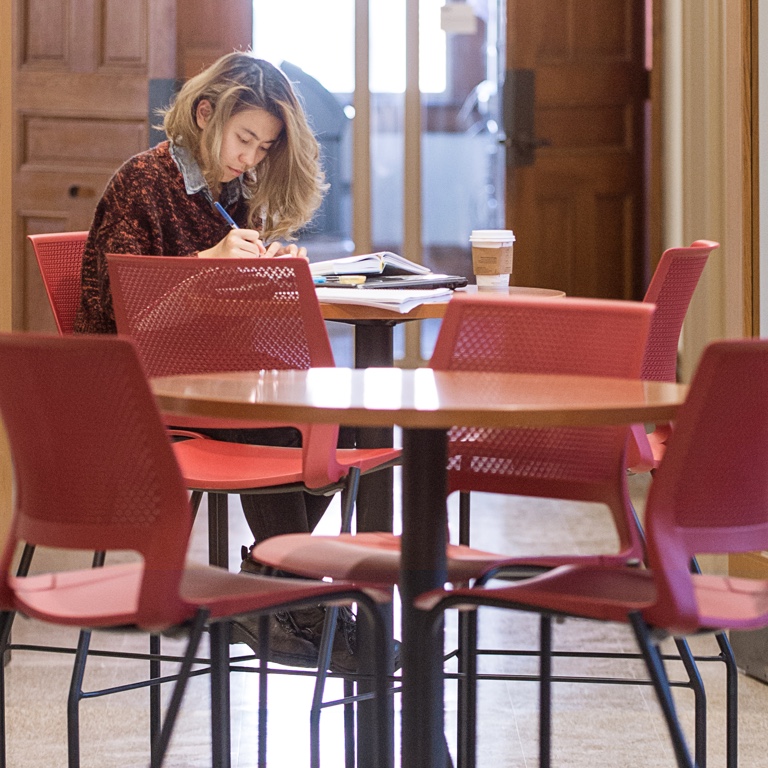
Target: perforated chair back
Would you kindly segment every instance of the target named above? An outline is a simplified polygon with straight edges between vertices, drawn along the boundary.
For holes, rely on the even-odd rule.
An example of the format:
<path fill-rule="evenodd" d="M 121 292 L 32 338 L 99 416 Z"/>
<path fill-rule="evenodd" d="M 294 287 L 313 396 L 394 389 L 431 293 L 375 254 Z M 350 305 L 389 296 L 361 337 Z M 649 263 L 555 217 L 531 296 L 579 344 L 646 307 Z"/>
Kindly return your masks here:
<path fill-rule="evenodd" d="M 448 307 L 430 364 L 434 369 L 585 375 L 638 379 L 654 307 L 648 303 L 569 298 L 545 299 L 488 295 L 454 296 Z M 635 527 L 631 522 L 631 509 L 626 488 L 623 466 L 628 426 L 512 429 L 454 428 L 449 433 L 449 488 L 453 491 L 482 491 L 603 502 L 612 510 L 624 556 L 636 557 L 643 551 Z"/>
<path fill-rule="evenodd" d="M 149 377 L 192 373 L 273 369 L 303 369 L 334 366 L 333 354 L 306 261 L 292 258 L 264 259 L 200 259 L 196 258 L 118 255 L 109 254 L 108 264 L 118 330 L 134 338 Z"/>
<path fill-rule="evenodd" d="M 676 382 L 678 346 L 683 323 L 693 295 L 710 254 L 719 244 L 713 241 L 697 240 L 689 247 L 672 248 L 663 252 L 643 301 L 654 304 L 656 308 L 652 321 L 641 373 L 643 379 Z"/>
<path fill-rule="evenodd" d="M 303 369 L 334 366 L 333 354 L 307 262 L 300 258 L 250 259 L 210 259 L 109 254 L 107 258 L 117 329 L 134 340 L 149 377 L 210 372 Z M 304 475 L 311 488 L 333 483 L 348 472 L 335 460 L 339 425 L 290 424 L 303 432 Z M 205 420 L 173 420 L 177 426 L 205 427 Z M 242 426 L 218 420 L 209 426 Z"/>
<path fill-rule="evenodd" d="M 652 322 L 642 366 L 642 379 L 673 382 L 677 380 L 677 365 L 679 342 L 684 320 L 693 295 L 710 254 L 720 244 L 710 241 L 700 240 L 694 242 L 690 247 L 670 248 L 663 253 L 644 298 L 645 302 L 653 303 L 656 307 Z M 657 424 L 648 436 L 643 425 L 634 425 L 628 449 L 627 466 L 633 472 L 643 472 L 655 469 L 663 457 L 667 441 L 672 429 L 672 424 Z"/>
<path fill-rule="evenodd" d="M 718 554 L 768 550 L 768 380 L 768 340 L 732 340 L 713 343 L 704 351 L 685 403 L 679 410 L 665 456 L 654 476 L 646 506 L 649 563 L 657 577 L 659 596 L 652 618 L 662 626 L 679 627 L 686 631 L 700 626 L 699 613 L 713 607 L 697 605 L 689 572 L 690 559 L 697 554 Z"/>
<path fill-rule="evenodd" d="M 12 528 L 5 548 L 0 580 L 4 605 L 11 599 L 7 581 L 17 542 L 74 550 L 131 550 L 141 554 L 145 564 L 139 608 L 141 626 L 167 625 L 190 612 L 182 609 L 179 586 L 191 524 L 191 514 L 186 491 L 165 430 L 135 350 L 129 340 L 112 337 L 76 336 L 63 338 L 32 334 L 0 335 L 0 409 L 11 445 L 16 485 L 16 507 Z"/>
<path fill-rule="evenodd" d="M 32 244 L 57 328 L 60 334 L 72 334 L 76 315 L 80 304 L 81 292 L 81 265 L 88 233 L 86 230 L 76 232 L 29 235 L 28 238 Z"/>

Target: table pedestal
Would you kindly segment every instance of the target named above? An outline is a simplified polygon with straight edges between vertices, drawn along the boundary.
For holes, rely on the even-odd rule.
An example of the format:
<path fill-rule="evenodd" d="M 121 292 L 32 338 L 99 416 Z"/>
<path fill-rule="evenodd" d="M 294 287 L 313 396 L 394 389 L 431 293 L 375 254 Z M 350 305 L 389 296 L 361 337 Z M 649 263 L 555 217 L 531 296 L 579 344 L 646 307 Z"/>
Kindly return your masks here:
<path fill-rule="evenodd" d="M 393 499 L 393 468 L 388 468 L 361 478 L 358 493 L 356 508 L 356 519 L 357 531 L 392 531 L 394 510 Z M 355 323 L 355 368 L 388 367 L 393 364 L 393 324 L 379 321 Z M 357 707 L 357 768 L 372 768 L 375 758 L 369 746 L 371 736 L 375 731 L 376 708 L 374 700 L 360 701 Z M 357 446 L 361 448 L 393 446 L 393 431 L 391 427 L 357 429 Z M 367 631 L 365 616 L 359 615 L 358 654 L 361 662 L 372 657 L 371 631 Z M 393 613 L 391 605 L 382 607 L 383 618 L 389 637 L 393 636 Z M 373 686 L 367 681 L 360 681 L 357 687 L 360 694 L 373 692 Z M 389 759 L 386 764 L 394 765 L 394 736 L 387 748 Z M 394 735 L 394 706 L 388 708 L 392 719 L 389 733 Z M 361 663 L 360 669 L 361 673 L 372 673 L 372 668 L 367 664 Z"/>
<path fill-rule="evenodd" d="M 432 636 L 427 632 L 424 612 L 412 608 L 414 598 L 426 591 L 444 586 L 447 578 L 446 553 L 448 523 L 446 501 L 447 434 L 445 430 L 405 429 L 403 433 L 403 525 L 400 585 L 403 607 L 403 667 L 410 672 L 403 678 L 402 707 L 402 766 L 445 766 L 449 764 L 444 734 L 443 689 L 443 660 L 444 634 L 442 622 Z"/>

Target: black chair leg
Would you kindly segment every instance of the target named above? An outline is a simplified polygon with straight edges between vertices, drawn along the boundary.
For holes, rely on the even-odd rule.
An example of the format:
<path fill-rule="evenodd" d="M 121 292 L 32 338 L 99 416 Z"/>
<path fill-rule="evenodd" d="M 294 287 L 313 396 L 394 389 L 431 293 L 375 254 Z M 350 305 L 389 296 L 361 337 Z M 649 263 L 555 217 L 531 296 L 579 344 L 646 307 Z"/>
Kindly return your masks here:
<path fill-rule="evenodd" d="M 190 496 L 190 505 L 192 514 L 193 522 L 196 518 L 202 499 L 203 495 L 203 491 L 193 491 Z"/>
<path fill-rule="evenodd" d="M 83 696 L 83 682 L 91 634 L 90 630 L 82 630 L 79 634 L 68 697 L 67 710 L 68 754 L 68 768 L 79 768 L 80 762 L 79 719 L 79 704 Z M 93 554 L 92 563 L 93 568 L 103 567 L 105 560 L 105 552 L 99 550 Z"/>
<path fill-rule="evenodd" d="M 458 665 L 457 696 L 457 768 L 474 768 L 476 760 L 476 682 L 472 683 L 468 680 L 467 656 L 470 647 L 475 657 L 473 672 L 476 676 L 477 620 L 477 611 L 466 612 L 460 611 L 458 617 L 458 647 L 457 651 Z M 469 492 L 462 490 L 459 494 L 459 544 L 469 546 L 470 542 L 470 517 L 471 505 Z"/>
<path fill-rule="evenodd" d="M 222 621 L 211 624 L 209 628 L 211 673 L 211 722 L 212 744 L 212 764 L 218 768 L 228 768 L 231 764 L 230 695 L 229 656 L 230 621 Z"/>
<path fill-rule="evenodd" d="M 351 523 L 359 488 L 360 472 L 359 468 L 355 467 L 351 467 L 348 473 L 346 483 L 341 495 L 341 510 L 342 512 L 340 533 L 347 533 L 351 532 Z"/>
<path fill-rule="evenodd" d="M 154 753 L 155 745 L 159 737 L 161 726 L 161 686 L 159 684 L 149 686 L 150 708 L 150 742 L 151 758 L 154 759 Z M 162 673 L 161 662 L 159 658 L 161 651 L 161 636 L 152 634 L 150 638 L 149 648 L 150 654 L 149 674 L 151 679 L 159 679 Z"/>
<path fill-rule="evenodd" d="M 539 724 L 539 768 L 551 768 L 551 731 L 552 713 L 551 700 L 552 666 L 552 620 L 550 616 L 542 614 L 540 618 L 540 701 Z"/>
<path fill-rule="evenodd" d="M 678 768 L 696 768 L 689 752 L 681 726 L 677 717 L 669 683 L 659 649 L 654 643 L 649 630 L 640 614 L 632 613 L 629 618 L 648 671 L 650 676 L 670 734 Z"/>
<path fill-rule="evenodd" d="M 470 546 L 470 493 L 462 490 L 459 494 L 459 544 Z"/>
<path fill-rule="evenodd" d="M 319 650 L 318 670 L 310 719 L 310 765 L 319 768 L 320 762 L 319 752 L 320 720 L 322 701 L 336 628 L 337 608 L 328 608 Z M 350 533 L 352 529 L 352 520 L 359 488 L 361 474 L 359 468 L 351 467 L 348 473 L 346 483 L 341 495 L 341 533 Z M 355 768 L 356 763 L 355 750 L 355 704 L 347 701 L 344 705 L 344 722 L 345 768 Z M 343 698 L 351 698 L 354 694 L 355 682 L 349 679 L 343 679 Z"/>
<path fill-rule="evenodd" d="M 706 694 L 702 680 L 693 655 L 686 640 L 682 638 L 674 638 L 677 649 L 688 676 L 690 686 L 694 694 L 695 718 L 695 737 L 694 750 L 696 765 L 700 768 L 706 768 L 707 756 L 707 739 Z"/>
<path fill-rule="evenodd" d="M 228 499 L 226 493 L 208 493 L 208 521 L 209 543 L 209 564 L 228 569 L 229 565 L 228 509 Z"/>
<path fill-rule="evenodd" d="M 345 747 L 345 768 L 355 768 L 356 764 L 356 744 L 355 731 L 356 727 L 355 712 L 355 705 L 351 702 L 344 703 L 344 725 Z M 355 682 L 351 679 L 345 678 L 343 682 L 343 694 L 345 698 L 351 698 L 355 693 Z"/>
<path fill-rule="evenodd" d="M 82 697 L 83 682 L 88 651 L 91 635 L 91 631 L 83 630 L 79 634 L 68 697 L 67 712 L 68 752 L 68 768 L 79 768 L 80 763 L 79 736 L 79 703 Z"/>
<path fill-rule="evenodd" d="M 457 768 L 475 768 L 476 760 L 477 696 L 477 610 L 471 611 L 460 611 L 458 617 L 459 642 L 458 659 L 457 736 Z"/>
<path fill-rule="evenodd" d="M 257 749 L 258 757 L 257 764 L 259 768 L 267 768 L 267 729 L 268 707 L 268 668 L 269 646 L 269 615 L 261 615 L 259 619 L 259 684 L 258 707 L 258 725 L 257 729 L 258 739 Z"/>
<path fill-rule="evenodd" d="M 335 635 L 339 607 L 326 607 L 325 619 L 318 652 L 318 668 L 310 714 L 310 768 L 320 768 L 320 718 L 322 709 L 324 689 L 331 657 L 332 646 Z"/>
<path fill-rule="evenodd" d="M 738 762 L 738 668 L 728 636 L 725 632 L 718 632 L 715 636 L 720 650 L 720 654 L 726 667 L 726 768 L 737 768 Z"/>
<path fill-rule="evenodd" d="M 177 675 L 177 680 L 171 697 L 157 742 L 152 750 L 150 768 L 161 768 L 170 740 L 196 656 L 202 634 L 208 619 L 208 610 L 201 609 L 197 613 L 189 631 L 188 644 Z"/>
<path fill-rule="evenodd" d="M 375 693 L 375 764 L 376 768 L 393 768 L 394 756 L 390 749 L 393 739 L 392 729 L 393 725 L 389 701 L 390 694 L 388 677 L 391 670 L 390 654 L 386 651 L 391 641 L 378 606 L 369 598 L 361 595 L 357 602 L 358 608 L 365 612 L 371 624 L 373 639 L 373 660 L 374 664 L 373 675 L 373 689 Z"/>

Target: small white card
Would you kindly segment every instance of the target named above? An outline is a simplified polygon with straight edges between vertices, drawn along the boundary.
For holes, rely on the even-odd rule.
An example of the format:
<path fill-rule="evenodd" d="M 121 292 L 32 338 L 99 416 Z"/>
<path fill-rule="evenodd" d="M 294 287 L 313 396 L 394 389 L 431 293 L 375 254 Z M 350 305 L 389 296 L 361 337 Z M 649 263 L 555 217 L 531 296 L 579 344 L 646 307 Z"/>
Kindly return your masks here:
<path fill-rule="evenodd" d="M 462 2 L 449 2 L 441 8 L 441 28 L 445 33 L 460 34 L 475 34 L 477 31 L 477 18 L 470 4 Z"/>

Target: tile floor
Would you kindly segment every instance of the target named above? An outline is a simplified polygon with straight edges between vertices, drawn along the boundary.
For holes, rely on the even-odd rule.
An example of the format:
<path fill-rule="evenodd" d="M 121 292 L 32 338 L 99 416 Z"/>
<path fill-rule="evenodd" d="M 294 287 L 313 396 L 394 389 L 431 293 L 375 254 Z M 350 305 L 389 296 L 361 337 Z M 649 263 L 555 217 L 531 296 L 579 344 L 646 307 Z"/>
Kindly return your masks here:
<path fill-rule="evenodd" d="M 673 768 L 674 762 L 652 692 L 646 686 L 620 686 L 557 684 L 554 693 L 554 766 L 573 768 L 603 768 L 632 765 Z M 8 765 L 17 768 L 58 768 L 66 765 L 65 701 L 71 666 L 70 656 L 16 651 L 7 672 L 8 704 Z M 570 542 L 575 552 L 611 547 L 612 529 L 600 512 L 584 504 L 565 508 L 552 502 L 476 496 L 473 505 L 473 543 L 498 550 L 502 541 L 509 552 L 563 551 L 564 542 Z M 488 682 L 480 686 L 479 766 L 490 768 L 534 768 L 536 764 L 537 688 L 533 682 Z M 81 703 L 83 768 L 121 768 L 148 764 L 147 691 L 117 694 Z M 308 765 L 307 715 L 313 683 L 305 677 L 271 677 L 270 694 L 269 767 L 280 768 Z M 210 765 L 206 677 L 191 682 L 166 766 L 190 768 Z M 740 765 L 749 768 L 767 766 L 768 686 L 740 674 Z M 232 679 L 233 766 L 247 768 L 256 765 L 255 720 L 255 676 L 237 673 Z M 484 610 L 481 625 L 481 643 L 533 648 L 537 641 L 536 620 L 517 613 Z M 556 648 L 581 647 L 591 641 L 610 651 L 635 649 L 626 628 L 568 620 L 555 627 Z M 719 662 L 702 665 L 708 696 L 708 767 L 724 767 L 723 670 Z M 144 675 L 144 663 L 93 659 L 89 665 L 87 684 L 93 687 Z M 323 766 L 343 766 L 341 713 L 336 707 L 323 713 Z M 51 629 L 34 621 L 18 619 L 13 640 L 61 645 L 74 642 L 75 633 Z M 640 676 L 642 671 L 636 662 L 582 662 L 579 669 Z M 235 500 L 231 514 L 232 564 L 237 563 L 239 544 L 247 542 L 247 533 Z M 206 558 L 206 524 L 204 510 L 196 523 L 190 555 L 202 561 Z M 146 649 L 144 637 L 120 638 L 103 634 L 98 637 L 99 647 Z M 456 699 L 452 683 L 446 686 L 446 727 L 449 745 L 454 743 Z M 491 661 L 494 669 L 535 673 L 535 661 L 517 658 Z M 691 733 L 692 695 L 681 689 L 676 696 L 686 731 Z M 339 524 L 336 501 L 321 525 L 330 532 Z M 646 489 L 643 477 L 632 478 L 634 494 L 640 506 Z M 696 651 L 713 653 L 714 641 L 705 637 L 694 642 Z M 577 667 L 573 660 L 556 663 L 556 675 Z M 43 568 L 51 553 L 39 552 L 36 564 Z M 164 649 L 171 650 L 175 643 L 165 640 Z M 448 644 L 454 631 L 450 621 Z"/>

